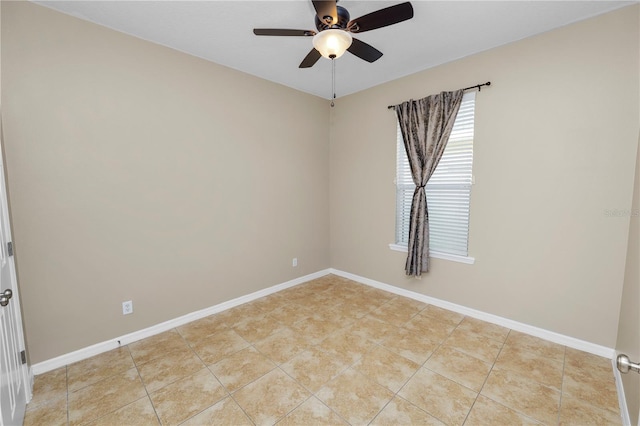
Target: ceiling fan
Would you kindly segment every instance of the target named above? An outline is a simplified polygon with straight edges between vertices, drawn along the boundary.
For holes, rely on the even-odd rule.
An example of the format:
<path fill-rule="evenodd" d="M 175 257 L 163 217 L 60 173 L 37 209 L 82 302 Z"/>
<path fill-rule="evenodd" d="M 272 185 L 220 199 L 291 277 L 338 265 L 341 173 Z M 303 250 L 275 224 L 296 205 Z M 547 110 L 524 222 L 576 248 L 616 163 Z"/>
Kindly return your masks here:
<path fill-rule="evenodd" d="M 308 68 L 313 66 L 321 56 L 331 59 L 335 59 L 339 57 L 346 51 L 366 61 L 371 63 L 379 59 L 383 54 L 374 47 L 351 36 L 351 33 L 360 33 L 395 24 L 413 18 L 413 8 L 410 2 L 406 2 L 378 10 L 351 20 L 349 13 L 346 9 L 336 4 L 338 0 L 311 0 L 316 13 L 315 20 L 316 31 L 310 30 L 258 28 L 253 30 L 255 35 L 264 36 L 296 36 L 313 37 L 313 48 L 302 61 L 298 68 Z"/>

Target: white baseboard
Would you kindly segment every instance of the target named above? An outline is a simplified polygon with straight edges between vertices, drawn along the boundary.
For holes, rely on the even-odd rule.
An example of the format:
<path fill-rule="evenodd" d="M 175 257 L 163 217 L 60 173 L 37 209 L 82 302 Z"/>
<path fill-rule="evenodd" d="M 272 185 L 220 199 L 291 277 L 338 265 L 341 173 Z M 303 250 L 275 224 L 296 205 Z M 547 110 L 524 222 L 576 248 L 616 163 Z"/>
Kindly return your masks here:
<path fill-rule="evenodd" d="M 616 356 L 613 349 L 501 317 L 452 303 L 346 272 L 330 268 L 298 278 L 194 312 L 185 315 L 171 320 L 72 352 L 32 365 L 32 371 L 35 376 L 72 363 L 80 361 L 116 348 L 163 332 L 196 320 L 231 308 L 326 275 L 331 273 L 363 284 L 427 303 L 485 321 L 548 340 L 569 347 L 612 359 Z"/>
<path fill-rule="evenodd" d="M 45 361 L 32 365 L 32 371 L 35 376 L 91 357 L 130 343 L 161 333 L 204 317 L 224 311 L 234 307 L 303 283 L 329 274 L 330 270 L 326 269 L 254 292 L 198 311 L 193 312 L 171 320 L 106 341 L 95 344 Z"/>
<path fill-rule="evenodd" d="M 615 355 L 615 350 L 610 348 L 564 335 L 505 318 L 466 307 L 387 284 L 346 272 L 331 268 L 330 273 L 367 285 L 396 294 L 437 306 L 452 311 L 527 334 L 569 347 L 586 352 L 612 359 Z"/>

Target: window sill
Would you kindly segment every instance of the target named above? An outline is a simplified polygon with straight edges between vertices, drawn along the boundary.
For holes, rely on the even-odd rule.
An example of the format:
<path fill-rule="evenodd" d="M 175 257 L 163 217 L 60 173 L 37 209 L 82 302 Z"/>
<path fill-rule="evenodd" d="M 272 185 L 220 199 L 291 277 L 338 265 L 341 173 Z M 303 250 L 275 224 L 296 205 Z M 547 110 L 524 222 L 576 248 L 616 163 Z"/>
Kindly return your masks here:
<path fill-rule="evenodd" d="M 435 258 L 453 261 L 461 263 L 470 264 L 474 264 L 476 259 L 472 257 L 455 255 L 446 253 L 430 251 L 429 256 Z M 402 245 L 396 244 L 389 244 L 389 248 L 395 251 L 406 252 L 408 251 L 407 247 Z"/>

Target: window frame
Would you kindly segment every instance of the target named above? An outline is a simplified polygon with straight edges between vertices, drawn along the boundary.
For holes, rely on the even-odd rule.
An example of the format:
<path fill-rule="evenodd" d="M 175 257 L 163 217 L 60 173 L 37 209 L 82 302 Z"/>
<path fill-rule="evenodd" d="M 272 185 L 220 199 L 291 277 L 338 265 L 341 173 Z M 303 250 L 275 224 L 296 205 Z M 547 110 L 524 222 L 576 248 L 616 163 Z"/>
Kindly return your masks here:
<path fill-rule="evenodd" d="M 472 165 L 473 161 L 471 156 L 470 170 L 466 182 L 461 185 L 468 185 L 469 191 L 468 200 L 466 244 L 466 256 L 459 253 L 452 253 L 429 249 L 429 257 L 469 264 L 473 264 L 476 259 L 468 255 L 468 247 L 470 231 L 469 226 L 470 218 L 469 216 L 470 210 L 471 188 L 474 182 L 474 178 L 472 174 L 473 169 Z M 396 169 L 394 183 L 396 190 L 396 218 L 395 243 L 389 244 L 389 248 L 395 251 L 408 252 L 407 244 L 400 243 L 399 232 L 399 223 L 403 223 L 407 220 L 399 221 L 398 213 L 404 210 L 406 215 L 406 209 L 401 208 L 399 204 L 400 200 L 397 195 L 399 190 L 398 182 L 401 170 L 400 166 L 401 161 L 398 156 L 396 160 Z M 401 136 L 398 136 L 396 142 L 397 156 L 402 153 L 405 155 L 402 170 L 406 175 L 408 165 Z M 473 123 L 475 123 L 475 92 L 469 92 L 464 94 L 463 102 L 473 100 Z M 471 141 L 471 155 L 473 156 L 473 125 L 470 130 L 472 134 Z M 458 182 L 449 184 L 452 186 L 460 185 Z M 405 187 L 407 177 L 403 181 Z M 443 186 L 436 184 L 435 187 Z M 445 150 L 445 156 L 448 151 Z M 427 183 L 427 192 L 429 185 Z M 405 227 L 404 233 L 407 232 Z"/>

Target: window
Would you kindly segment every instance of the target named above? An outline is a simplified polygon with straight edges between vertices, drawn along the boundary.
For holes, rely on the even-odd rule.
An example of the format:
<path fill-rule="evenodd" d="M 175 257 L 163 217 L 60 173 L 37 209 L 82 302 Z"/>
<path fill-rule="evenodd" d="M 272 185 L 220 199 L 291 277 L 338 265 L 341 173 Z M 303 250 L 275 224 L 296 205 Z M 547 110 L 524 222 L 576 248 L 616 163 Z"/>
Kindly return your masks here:
<path fill-rule="evenodd" d="M 426 186 L 427 201 L 429 212 L 430 256 L 473 263 L 473 259 L 468 257 L 468 240 L 470 197 L 472 180 L 475 92 L 470 92 L 465 94 L 446 148 L 436 170 Z M 415 187 L 412 179 L 399 125 L 397 131 L 396 217 L 396 244 L 390 247 L 394 249 L 407 250 L 411 204 Z"/>

